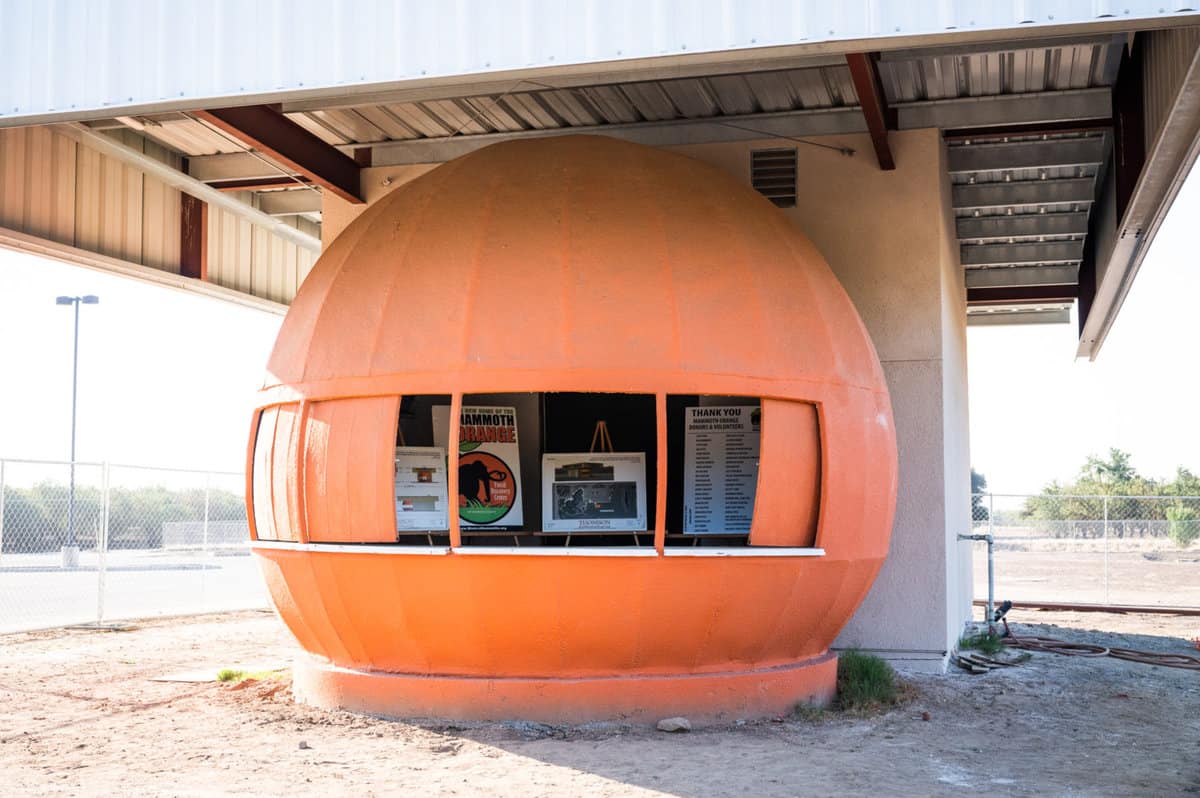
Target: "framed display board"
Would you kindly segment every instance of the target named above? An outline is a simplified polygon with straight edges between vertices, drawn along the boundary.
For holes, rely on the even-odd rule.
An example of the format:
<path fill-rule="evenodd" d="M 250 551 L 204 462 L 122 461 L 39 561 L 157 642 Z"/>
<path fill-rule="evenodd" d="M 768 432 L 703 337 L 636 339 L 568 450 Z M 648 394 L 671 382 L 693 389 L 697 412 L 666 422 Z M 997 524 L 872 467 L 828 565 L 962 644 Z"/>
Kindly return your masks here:
<path fill-rule="evenodd" d="M 465 406 L 461 410 L 457 505 L 462 529 L 520 530 L 524 522 L 523 515 L 516 408 L 511 407 Z M 434 443 L 445 448 L 448 444 L 450 407 L 436 404 L 432 409 Z"/>
<path fill-rule="evenodd" d="M 617 453 L 591 452 L 544 454 L 542 460 L 543 512 L 543 530 L 559 532 L 594 531 L 647 531 L 646 465 L 644 453 Z"/>
<path fill-rule="evenodd" d="M 442 447 L 396 447 L 395 452 L 394 489 L 397 531 L 448 531 L 447 463 L 445 451 Z"/>
<path fill-rule="evenodd" d="M 761 410 L 754 406 L 729 406 L 725 407 L 685 407 L 684 534 L 749 534 L 756 495 L 759 459 Z"/>

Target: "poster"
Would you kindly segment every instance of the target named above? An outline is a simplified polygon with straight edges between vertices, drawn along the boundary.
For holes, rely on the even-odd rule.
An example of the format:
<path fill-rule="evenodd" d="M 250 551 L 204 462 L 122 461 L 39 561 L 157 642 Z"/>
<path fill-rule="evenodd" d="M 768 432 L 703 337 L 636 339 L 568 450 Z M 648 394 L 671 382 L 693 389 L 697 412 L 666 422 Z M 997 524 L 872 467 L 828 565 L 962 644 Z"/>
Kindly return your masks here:
<path fill-rule="evenodd" d="M 686 407 L 684 498 L 684 534 L 721 533 L 749 533 L 754 506 L 758 474 L 761 410 L 754 406 Z"/>
<path fill-rule="evenodd" d="M 515 407 L 465 406 L 461 410 L 457 504 L 462 529 L 519 530 L 523 524 L 523 515 L 519 455 L 519 444 Z M 450 406 L 436 405 L 431 409 L 435 444 L 444 447 L 448 446 Z"/>
<path fill-rule="evenodd" d="M 543 508 L 543 528 L 547 531 L 569 532 L 598 530 L 625 531 L 645 531 L 647 527 L 646 465 L 644 453 L 594 453 L 544 454 L 542 462 Z"/>
<path fill-rule="evenodd" d="M 397 531 L 448 531 L 447 463 L 445 449 L 441 447 L 397 447 L 395 451 L 394 486 Z"/>

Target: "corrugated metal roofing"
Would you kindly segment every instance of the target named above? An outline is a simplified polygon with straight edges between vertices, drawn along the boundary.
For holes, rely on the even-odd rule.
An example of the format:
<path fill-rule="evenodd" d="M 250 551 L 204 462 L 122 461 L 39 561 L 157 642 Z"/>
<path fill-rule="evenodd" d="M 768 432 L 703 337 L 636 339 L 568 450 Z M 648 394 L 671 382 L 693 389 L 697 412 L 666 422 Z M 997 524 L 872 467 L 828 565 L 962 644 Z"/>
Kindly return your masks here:
<path fill-rule="evenodd" d="M 337 146 L 411 140 L 660 121 L 711 119 L 749 114 L 856 107 L 858 100 L 847 65 L 834 64 L 814 67 L 732 73 L 559 88 L 538 80 L 515 80 L 509 92 L 322 108 L 287 113 L 293 120 L 331 145 Z M 1038 42 L 1030 47 L 990 45 L 991 52 L 949 54 L 934 50 L 907 57 L 894 52 L 879 63 L 880 80 L 892 105 L 933 100 L 1093 88 L 1109 85 L 1121 52 L 1107 39 L 1093 37 Z M 242 151 L 244 147 L 231 137 L 183 113 L 145 114 L 132 119 L 149 137 L 185 155 L 195 156 Z"/>
<path fill-rule="evenodd" d="M 890 103 L 902 102 L 1089 88 L 1110 85 L 1120 54 L 1105 41 L 1021 49 L 1017 46 L 1010 50 L 934 56 L 905 60 L 886 60 L 880 64 L 880 79 Z"/>
<path fill-rule="evenodd" d="M 560 88 L 519 80 L 509 93 L 467 96 L 436 101 L 402 102 L 289 113 L 292 119 L 334 146 L 386 141 L 643 122 L 714 118 L 748 114 L 840 108 L 859 105 L 848 67 L 841 65 Z M 892 104 L 933 100 L 1101 87 L 1109 84 L 1120 52 L 1108 42 L 1067 43 L 968 55 L 930 55 L 908 59 L 893 58 L 879 63 L 880 79 Z"/>

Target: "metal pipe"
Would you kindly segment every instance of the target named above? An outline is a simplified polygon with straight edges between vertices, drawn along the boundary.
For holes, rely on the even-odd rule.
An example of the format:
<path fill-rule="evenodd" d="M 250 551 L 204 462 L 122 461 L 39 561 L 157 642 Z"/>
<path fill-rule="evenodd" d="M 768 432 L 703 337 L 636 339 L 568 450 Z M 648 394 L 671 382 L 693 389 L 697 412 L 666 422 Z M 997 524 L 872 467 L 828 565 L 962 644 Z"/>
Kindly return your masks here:
<path fill-rule="evenodd" d="M 994 620 L 994 566 L 993 551 L 994 539 L 991 533 L 986 534 L 957 534 L 957 540 L 976 541 L 983 541 L 987 543 L 988 556 L 988 597 L 986 605 L 987 621 L 989 632 L 993 630 Z"/>
<path fill-rule="evenodd" d="M 1030 609 L 1109 613 L 1120 614 L 1132 613 L 1139 614 L 1164 614 L 1184 616 L 1200 616 L 1200 608 L 1192 607 L 1133 605 L 1117 605 L 1038 601 L 1015 601 L 1011 603 L 1015 609 Z M 982 600 L 974 600 L 973 605 L 982 606 L 986 603 Z"/>
<path fill-rule="evenodd" d="M 173 168 L 169 165 L 131 148 L 110 137 L 77 123 L 55 124 L 53 129 L 78 143 L 133 166 L 146 173 L 183 192 L 242 217 L 254 224 L 290 241 L 298 246 L 316 253 L 321 251 L 320 239 L 289 225 Z"/>
<path fill-rule="evenodd" d="M 988 533 L 987 537 L 988 555 L 988 589 L 987 622 L 990 631 L 994 622 L 994 559 L 993 555 L 994 535 L 994 497 L 989 493 L 988 512 Z"/>
<path fill-rule="evenodd" d="M 75 297 L 73 301 L 74 311 L 74 332 L 73 355 L 71 429 L 70 445 L 69 490 L 68 537 L 67 546 L 76 547 L 75 520 L 75 476 L 76 442 L 77 379 L 79 327 L 79 313 L 80 297 Z"/>

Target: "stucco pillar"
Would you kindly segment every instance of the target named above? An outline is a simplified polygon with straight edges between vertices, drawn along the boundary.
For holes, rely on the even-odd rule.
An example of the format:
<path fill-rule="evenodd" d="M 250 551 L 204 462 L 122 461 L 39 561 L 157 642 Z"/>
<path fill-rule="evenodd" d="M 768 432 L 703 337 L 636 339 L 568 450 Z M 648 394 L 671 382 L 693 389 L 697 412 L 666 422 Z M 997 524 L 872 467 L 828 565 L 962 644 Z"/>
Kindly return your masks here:
<path fill-rule="evenodd" d="M 782 210 L 814 241 L 853 300 L 873 339 L 887 378 L 895 417 L 899 454 L 899 494 L 889 556 L 869 595 L 834 645 L 876 652 L 910 669 L 941 670 L 970 613 L 970 548 L 955 537 L 969 528 L 969 464 L 965 332 L 965 291 L 957 252 L 943 145 L 938 130 L 894 132 L 889 139 L 898 165 L 894 171 L 879 170 L 867 136 L 824 137 L 820 143 L 848 145 L 857 151 L 850 157 L 829 149 L 779 140 L 679 147 L 680 151 L 713 163 L 749 182 L 750 152 L 755 149 L 796 146 L 798 158 L 797 207 Z"/>

